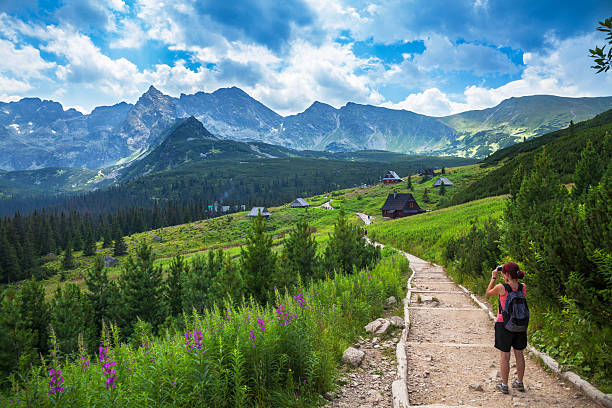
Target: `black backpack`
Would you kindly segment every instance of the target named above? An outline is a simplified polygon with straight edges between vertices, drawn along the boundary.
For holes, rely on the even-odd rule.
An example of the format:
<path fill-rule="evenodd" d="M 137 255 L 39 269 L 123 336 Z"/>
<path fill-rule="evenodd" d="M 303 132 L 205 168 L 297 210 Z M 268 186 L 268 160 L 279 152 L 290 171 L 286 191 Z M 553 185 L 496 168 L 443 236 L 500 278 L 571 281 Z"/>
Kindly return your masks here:
<path fill-rule="evenodd" d="M 529 321 L 529 311 L 526 299 L 522 291 L 523 287 L 522 283 L 519 283 L 518 289 L 514 292 L 509 284 L 504 283 L 503 285 L 508 293 L 503 311 L 501 309 L 501 303 L 499 306 L 500 312 L 502 312 L 503 321 L 503 325 L 508 331 L 515 332 L 526 332 Z"/>

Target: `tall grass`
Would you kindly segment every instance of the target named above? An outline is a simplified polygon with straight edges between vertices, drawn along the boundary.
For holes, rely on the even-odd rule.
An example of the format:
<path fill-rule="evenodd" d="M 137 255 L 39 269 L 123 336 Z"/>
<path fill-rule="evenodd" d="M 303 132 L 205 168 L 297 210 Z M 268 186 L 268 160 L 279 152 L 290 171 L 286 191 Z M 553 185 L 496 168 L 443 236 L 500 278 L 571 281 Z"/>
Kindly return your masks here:
<path fill-rule="evenodd" d="M 263 307 L 250 301 L 228 302 L 201 315 L 185 316 L 186 332 L 167 331 L 158 337 L 151 337 L 141 326 L 140 347 L 119 342 L 115 327 L 107 331 L 102 346 L 107 348 L 105 362 L 115 362 L 116 380 L 112 381 L 116 388 L 106 386 L 110 374 L 105 375 L 98 356 L 58 356 L 31 371 L 27 378 L 14 382 L 9 396 L 0 397 L 1 406 L 74 407 L 306 407 L 319 405 L 320 394 L 332 388 L 335 370 L 343 351 L 363 329 L 364 324 L 382 313 L 384 300 L 389 296 L 402 297 L 409 263 L 402 257 L 394 255 L 384 258 L 375 268 L 346 275 L 335 274 L 321 281 L 298 285 L 297 293 L 276 293 L 276 304 Z M 64 390 L 49 394 L 50 368 L 61 371 Z"/>

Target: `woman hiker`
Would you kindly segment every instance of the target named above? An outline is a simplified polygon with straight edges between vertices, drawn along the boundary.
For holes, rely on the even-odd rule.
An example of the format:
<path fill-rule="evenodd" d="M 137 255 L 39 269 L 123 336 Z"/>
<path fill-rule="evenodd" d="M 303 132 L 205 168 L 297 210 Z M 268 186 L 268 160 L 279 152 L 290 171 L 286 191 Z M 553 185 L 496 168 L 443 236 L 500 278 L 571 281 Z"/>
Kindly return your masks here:
<path fill-rule="evenodd" d="M 525 368 L 525 362 L 523 350 L 527 347 L 527 336 L 526 331 L 518 332 L 513 332 L 506 329 L 502 313 L 505 307 L 507 297 L 509 293 L 507 289 L 508 284 L 512 291 L 518 291 L 520 285 L 523 295 L 526 295 L 526 288 L 524 284 L 517 282 L 524 277 L 524 272 L 520 270 L 519 266 L 513 262 L 509 262 L 492 271 L 492 276 L 486 292 L 486 296 L 499 296 L 499 305 L 498 313 L 495 324 L 495 346 L 500 352 L 500 367 L 502 382 L 497 384 L 496 388 L 505 394 L 509 394 L 508 381 L 510 365 L 510 354 L 511 348 L 513 348 L 516 362 L 517 378 L 513 381 L 512 386 L 521 392 L 525 391 L 523 383 L 523 379 Z M 507 285 L 501 284 L 495 285 L 500 270 Z"/>

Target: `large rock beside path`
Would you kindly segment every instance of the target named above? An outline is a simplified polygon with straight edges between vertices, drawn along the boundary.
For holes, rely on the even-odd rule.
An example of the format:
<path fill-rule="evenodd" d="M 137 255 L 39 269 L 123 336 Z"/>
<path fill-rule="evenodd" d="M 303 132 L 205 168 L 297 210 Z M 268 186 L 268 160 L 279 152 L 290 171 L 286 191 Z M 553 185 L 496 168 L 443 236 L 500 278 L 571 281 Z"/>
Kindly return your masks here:
<path fill-rule="evenodd" d="M 391 297 L 387 298 L 384 304 L 385 308 L 389 308 L 395 306 L 397 303 L 397 299 L 393 296 L 389 296 Z"/>
<path fill-rule="evenodd" d="M 352 347 L 348 347 L 343 354 L 342 361 L 347 364 L 349 364 L 355 367 L 359 366 L 366 354 L 362 351 Z"/>
<path fill-rule="evenodd" d="M 379 318 L 369 323 L 364 327 L 367 332 L 375 334 L 385 334 L 391 325 L 391 322 L 388 320 L 383 318 Z"/>
<path fill-rule="evenodd" d="M 396 327 L 403 328 L 405 327 L 405 323 L 404 318 L 403 318 L 399 316 L 393 316 L 389 318 L 389 319 L 392 325 Z"/>

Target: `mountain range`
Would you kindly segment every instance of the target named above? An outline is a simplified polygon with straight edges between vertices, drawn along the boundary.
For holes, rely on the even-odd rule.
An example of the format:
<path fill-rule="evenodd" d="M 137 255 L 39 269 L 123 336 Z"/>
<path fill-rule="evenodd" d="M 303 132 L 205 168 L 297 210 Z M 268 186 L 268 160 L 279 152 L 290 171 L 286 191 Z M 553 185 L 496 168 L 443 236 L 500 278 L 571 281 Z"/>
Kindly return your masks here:
<path fill-rule="evenodd" d="M 495 107 L 443 117 L 432 117 L 407 111 L 350 103 L 338 109 L 317 101 L 302 113 L 283 117 L 236 87 L 219 89 L 211 93 L 199 92 L 190 95 L 182 94 L 177 98 L 166 95 L 151 86 L 134 105 L 123 102 L 112 106 L 102 106 L 85 115 L 73 109 L 65 109 L 57 102 L 28 97 L 17 102 L 0 103 L 0 170 L 22 170 L 52 167 L 78 167 L 97 169 L 131 162 L 150 152 L 164 142 L 170 128 L 181 118 L 193 117 L 202 123 L 220 146 L 222 140 L 261 142 L 299 150 L 342 152 L 372 149 L 403 153 L 482 158 L 503 147 L 567 126 L 570 120 L 578 122 L 612 108 L 612 97 L 586 98 L 568 98 L 544 95 L 530 96 L 505 100 Z"/>

